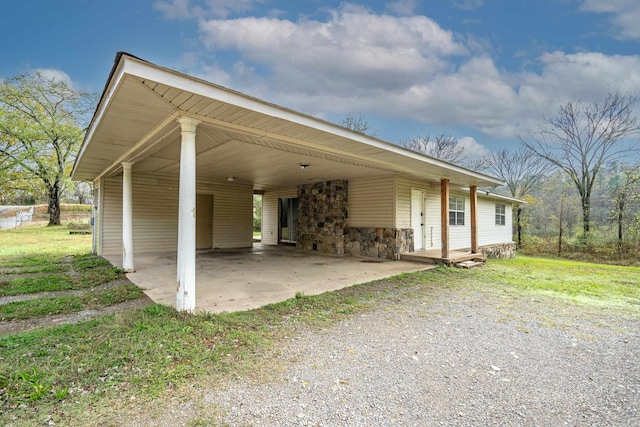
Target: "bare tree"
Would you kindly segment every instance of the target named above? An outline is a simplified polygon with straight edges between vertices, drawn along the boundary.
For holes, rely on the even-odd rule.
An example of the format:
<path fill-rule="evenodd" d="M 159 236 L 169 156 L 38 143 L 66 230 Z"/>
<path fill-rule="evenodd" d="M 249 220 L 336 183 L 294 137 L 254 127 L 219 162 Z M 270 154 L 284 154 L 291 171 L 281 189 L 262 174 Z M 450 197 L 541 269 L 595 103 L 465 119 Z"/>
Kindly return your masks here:
<path fill-rule="evenodd" d="M 638 141 L 627 143 L 627 139 L 637 134 L 640 129 L 640 119 L 634 108 L 639 99 L 637 95 L 615 93 L 607 94 L 603 101 L 590 103 L 571 101 L 562 106 L 556 117 L 545 120 L 529 138 L 520 137 L 521 141 L 532 151 L 566 173 L 575 185 L 581 198 L 583 229 L 586 238 L 590 229 L 590 206 L 593 187 L 600 170 L 605 163 L 621 158 L 637 149 Z"/>
<path fill-rule="evenodd" d="M 515 198 L 522 199 L 529 197 L 536 188 L 548 174 L 550 169 L 549 164 L 540 157 L 534 154 L 524 146 L 520 146 L 515 151 L 509 151 L 505 149 L 493 152 L 483 158 L 483 168 L 489 173 L 499 178 L 505 182 L 510 195 Z M 517 243 L 520 247 L 522 239 L 522 223 L 521 219 L 522 211 L 522 206 L 518 203 L 515 208 Z"/>
<path fill-rule="evenodd" d="M 452 163 L 462 164 L 465 159 L 464 153 L 465 147 L 460 145 L 455 137 L 445 134 L 441 134 L 432 139 L 428 136 L 424 137 L 417 137 L 409 141 L 402 142 L 401 145 L 406 148 L 432 157 Z"/>
<path fill-rule="evenodd" d="M 372 130 L 372 127 L 369 121 L 365 119 L 362 114 L 355 116 L 350 113 L 340 120 L 340 125 L 354 131 L 367 134 L 374 136 L 376 132 Z"/>

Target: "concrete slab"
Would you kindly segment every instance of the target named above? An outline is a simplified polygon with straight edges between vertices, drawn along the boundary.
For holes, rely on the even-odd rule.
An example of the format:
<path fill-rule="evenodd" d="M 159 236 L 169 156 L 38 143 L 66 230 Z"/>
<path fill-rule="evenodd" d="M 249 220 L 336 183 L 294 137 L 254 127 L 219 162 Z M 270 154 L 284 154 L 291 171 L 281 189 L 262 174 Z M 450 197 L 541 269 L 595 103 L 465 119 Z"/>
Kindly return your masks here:
<path fill-rule="evenodd" d="M 292 247 L 274 246 L 263 246 L 257 243 L 253 249 L 198 252 L 196 259 L 196 311 L 217 312 L 247 310 L 292 298 L 299 291 L 308 296 L 409 272 L 427 270 L 436 267 L 425 263 L 406 261 L 388 261 L 369 258 L 328 256 L 298 250 Z M 143 289 L 154 302 L 175 306 L 176 282 L 176 253 L 136 254 L 135 261 L 136 273 L 126 274 L 130 280 Z"/>

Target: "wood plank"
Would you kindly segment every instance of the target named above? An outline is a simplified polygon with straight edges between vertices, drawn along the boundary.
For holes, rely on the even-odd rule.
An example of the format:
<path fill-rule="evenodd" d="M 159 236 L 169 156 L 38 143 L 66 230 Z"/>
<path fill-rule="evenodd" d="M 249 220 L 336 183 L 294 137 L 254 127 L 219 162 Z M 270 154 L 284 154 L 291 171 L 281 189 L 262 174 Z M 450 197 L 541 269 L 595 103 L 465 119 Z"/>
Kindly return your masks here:
<path fill-rule="evenodd" d="M 476 253 L 478 252 L 478 227 L 477 204 L 477 186 L 470 186 L 470 198 L 471 220 L 471 252 Z"/>

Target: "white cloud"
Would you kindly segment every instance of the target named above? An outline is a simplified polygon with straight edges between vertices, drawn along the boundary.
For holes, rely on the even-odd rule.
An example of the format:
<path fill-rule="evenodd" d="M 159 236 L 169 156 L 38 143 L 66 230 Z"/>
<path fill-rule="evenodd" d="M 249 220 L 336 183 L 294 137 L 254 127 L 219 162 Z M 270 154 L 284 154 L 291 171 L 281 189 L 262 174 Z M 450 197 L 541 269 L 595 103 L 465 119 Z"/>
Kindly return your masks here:
<path fill-rule="evenodd" d="M 192 17 L 190 6 L 190 0 L 172 0 L 166 1 L 162 0 L 154 3 L 154 8 L 162 12 L 167 18 L 172 19 L 186 19 Z"/>
<path fill-rule="evenodd" d="M 484 2 L 484 0 L 455 0 L 452 2 L 455 7 L 465 10 L 473 10 L 483 6 Z"/>
<path fill-rule="evenodd" d="M 302 20 L 296 22 L 274 18 L 243 18 L 231 20 L 212 20 L 200 22 L 204 45 L 210 50 L 223 49 L 240 51 L 245 59 L 268 67 L 276 84 L 281 83 L 285 90 L 295 90 L 317 95 L 325 92 L 342 93 L 346 91 L 357 93 L 376 91 L 403 91 L 413 82 L 441 72 L 448 67 L 447 57 L 466 54 L 466 48 L 455 39 L 453 34 L 440 28 L 435 22 L 424 16 L 400 17 L 372 14 L 361 6 L 343 5 L 337 10 L 331 11 L 328 21 Z"/>
<path fill-rule="evenodd" d="M 154 3 L 154 8 L 162 12 L 168 19 L 185 19 L 192 18 L 196 19 L 217 18 L 226 18 L 231 15 L 246 12 L 252 9 L 255 3 L 262 3 L 264 0 L 167 0 L 159 0 Z"/>
<path fill-rule="evenodd" d="M 464 148 L 464 156 L 467 161 L 472 161 L 479 160 L 489 154 L 491 152 L 486 147 L 479 143 L 472 137 L 467 136 L 458 139 L 458 145 Z"/>
<path fill-rule="evenodd" d="M 468 37 L 464 41 L 426 16 L 395 16 L 374 13 L 360 5 L 344 4 L 337 9 L 329 10 L 326 20 L 301 19 L 294 21 L 272 17 L 254 17 L 200 20 L 201 41 L 205 49 L 216 53 L 226 50 L 234 52 L 241 59 L 230 66 L 221 66 L 195 52 L 185 57 L 185 63 L 202 71 L 199 77 L 302 111 L 341 115 L 356 111 L 393 118 L 414 120 L 439 127 L 467 126 L 495 138 L 511 138 L 558 111 L 560 105 L 570 99 L 597 100 L 613 90 L 640 91 L 640 55 L 616 56 L 593 52 L 571 54 L 559 51 L 545 53 L 532 61 L 539 71 L 510 72 L 497 67 L 491 56 L 491 45 Z"/>
<path fill-rule="evenodd" d="M 417 0 L 399 0 L 387 4 L 386 7 L 389 10 L 397 14 L 406 16 L 413 15 L 415 10 L 419 4 Z"/>
<path fill-rule="evenodd" d="M 34 72 L 38 73 L 44 77 L 49 80 L 54 80 L 54 81 L 66 83 L 68 86 L 73 87 L 73 82 L 68 74 L 61 70 L 49 68 L 45 68 L 43 69 L 35 69 Z"/>
<path fill-rule="evenodd" d="M 613 32 L 616 37 L 622 39 L 640 39 L 640 2 L 637 0 L 584 0 L 579 8 L 584 12 L 603 13 L 611 15 L 610 22 L 614 28 Z"/>

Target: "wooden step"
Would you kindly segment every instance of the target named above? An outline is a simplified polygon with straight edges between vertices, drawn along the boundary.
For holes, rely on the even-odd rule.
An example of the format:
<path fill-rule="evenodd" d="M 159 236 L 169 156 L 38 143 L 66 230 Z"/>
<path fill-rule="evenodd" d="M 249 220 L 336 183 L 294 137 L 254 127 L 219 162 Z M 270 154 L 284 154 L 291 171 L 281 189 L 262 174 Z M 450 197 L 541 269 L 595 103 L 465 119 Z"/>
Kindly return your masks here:
<path fill-rule="evenodd" d="M 467 261 L 459 262 L 455 264 L 455 267 L 460 268 L 465 268 L 467 269 L 472 268 L 478 266 L 484 265 L 485 263 L 484 261 L 468 260 Z"/>

